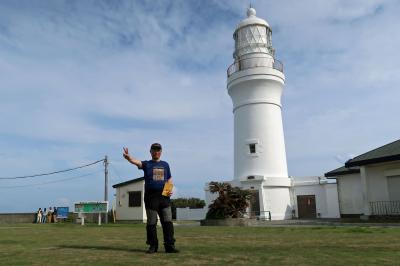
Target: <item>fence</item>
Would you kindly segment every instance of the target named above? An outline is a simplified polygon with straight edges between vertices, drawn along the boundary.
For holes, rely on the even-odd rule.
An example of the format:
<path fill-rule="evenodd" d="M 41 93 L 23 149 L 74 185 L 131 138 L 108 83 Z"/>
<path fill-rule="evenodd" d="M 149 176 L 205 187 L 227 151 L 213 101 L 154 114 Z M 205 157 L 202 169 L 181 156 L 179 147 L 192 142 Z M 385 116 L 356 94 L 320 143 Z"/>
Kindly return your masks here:
<path fill-rule="evenodd" d="M 245 212 L 243 216 L 245 217 L 243 218 L 247 218 L 261 220 L 271 220 L 271 212 L 269 211 L 247 211 L 249 212 Z"/>
<path fill-rule="evenodd" d="M 191 209 L 188 207 L 186 208 L 176 208 L 176 219 L 179 220 L 200 220 L 205 219 L 208 209 L 207 207 L 199 209 Z"/>
<path fill-rule="evenodd" d="M 227 72 L 227 76 L 229 77 L 233 74 L 239 71 L 258 67 L 267 67 L 283 72 L 283 64 L 278 60 L 273 58 L 263 57 L 255 57 L 253 58 L 248 58 L 236 61 L 231 65 L 228 67 Z"/>
<path fill-rule="evenodd" d="M 369 202 L 370 206 L 371 212 L 372 215 L 383 216 L 389 216 L 393 215 L 396 216 L 400 215 L 400 201 L 376 201 L 374 202 Z"/>

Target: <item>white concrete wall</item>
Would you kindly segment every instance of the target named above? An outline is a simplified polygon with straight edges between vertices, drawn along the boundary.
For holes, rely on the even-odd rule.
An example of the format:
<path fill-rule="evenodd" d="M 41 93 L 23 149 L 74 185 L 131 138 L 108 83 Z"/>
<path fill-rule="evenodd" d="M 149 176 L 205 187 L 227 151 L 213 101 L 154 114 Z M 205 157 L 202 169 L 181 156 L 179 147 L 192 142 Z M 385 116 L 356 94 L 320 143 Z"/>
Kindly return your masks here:
<path fill-rule="evenodd" d="M 388 201 L 389 199 L 387 179 L 385 175 L 384 174 L 386 167 L 382 165 L 372 165 L 370 166 L 365 166 L 365 170 L 367 185 L 368 186 L 367 193 L 368 194 L 367 198 L 368 202 L 379 201 Z"/>
<path fill-rule="evenodd" d="M 327 204 L 327 212 L 325 213 L 323 218 L 340 218 L 339 201 L 338 197 L 337 184 L 327 184 L 325 185 Z"/>
<path fill-rule="evenodd" d="M 292 218 L 292 208 L 290 200 L 290 195 L 289 188 L 285 187 L 263 186 L 261 193 L 263 200 L 264 201 L 260 201 L 260 205 L 261 217 L 264 213 L 265 217 L 263 218 L 267 218 L 265 211 L 270 211 L 271 216 L 271 220 L 284 220 Z"/>
<path fill-rule="evenodd" d="M 360 174 L 351 174 L 337 177 L 338 183 L 338 189 L 340 212 L 342 214 L 363 214 L 370 215 L 369 202 L 384 201 L 392 201 L 397 199 L 396 193 L 397 189 L 392 186 L 397 186 L 397 182 L 392 178 L 395 176 L 400 175 L 400 162 L 391 162 L 389 163 L 383 163 L 368 165 L 361 167 L 361 172 Z M 364 183 L 361 180 L 361 174 L 364 174 L 365 176 L 365 183 L 366 187 L 363 187 Z M 390 186 L 390 193 L 389 194 L 389 188 Z M 400 192 L 399 193 L 399 199 L 400 197 Z"/>
<path fill-rule="evenodd" d="M 137 220 L 146 221 L 147 219 L 144 204 L 144 181 L 141 181 L 134 183 L 126 185 L 127 186 L 118 187 L 116 193 L 116 220 Z M 129 207 L 129 196 L 128 191 L 141 191 L 142 200 L 140 201 L 142 202 L 140 207 Z"/>
<path fill-rule="evenodd" d="M 391 176 L 387 177 L 388 181 L 388 185 L 389 199 L 391 201 L 400 201 L 400 175 L 396 176 Z"/>
<path fill-rule="evenodd" d="M 293 203 L 293 207 L 296 211 L 296 218 L 298 215 L 297 196 L 302 195 L 315 195 L 316 207 L 317 218 L 339 218 L 340 216 L 338 200 L 337 191 L 337 185 L 335 184 L 323 183 L 319 184 L 317 177 L 310 177 L 309 181 L 306 179 L 301 182 L 296 182 L 292 189 L 293 197 L 292 196 Z"/>
<path fill-rule="evenodd" d="M 177 208 L 176 211 L 177 216 L 176 219 L 179 220 L 200 220 L 205 219 L 207 211 L 208 211 L 208 207 L 201 208 L 197 209 L 191 209 L 188 207 L 186 208 Z"/>
<path fill-rule="evenodd" d="M 365 171 L 367 179 L 368 189 L 368 199 L 371 203 L 371 201 L 390 201 L 389 192 L 388 186 L 390 185 L 388 182 L 388 178 L 395 176 L 400 176 L 400 162 L 392 162 L 390 163 L 385 163 L 370 165 L 365 166 Z"/>
<path fill-rule="evenodd" d="M 351 174 L 337 177 L 338 192 L 340 213 L 343 214 L 359 214 L 363 213 L 363 203 L 361 183 L 361 178 L 359 173 L 354 173 L 356 174 Z"/>

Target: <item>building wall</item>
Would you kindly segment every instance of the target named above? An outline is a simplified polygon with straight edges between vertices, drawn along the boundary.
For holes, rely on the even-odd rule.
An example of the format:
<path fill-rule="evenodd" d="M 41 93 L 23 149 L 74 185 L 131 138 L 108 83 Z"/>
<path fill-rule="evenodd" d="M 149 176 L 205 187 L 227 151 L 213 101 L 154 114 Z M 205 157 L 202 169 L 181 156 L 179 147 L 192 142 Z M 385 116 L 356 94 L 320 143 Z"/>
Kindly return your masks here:
<path fill-rule="evenodd" d="M 384 173 L 385 168 L 382 166 L 366 166 L 365 169 L 367 185 L 368 186 L 367 193 L 368 196 L 367 199 L 368 202 L 375 201 L 388 201 L 389 199 L 387 183 L 387 179 Z"/>
<path fill-rule="evenodd" d="M 144 181 L 134 183 L 130 184 L 117 188 L 116 195 L 116 220 L 140 220 L 144 221 L 147 220 L 144 204 Z M 140 207 L 129 207 L 129 191 L 142 191 L 141 196 L 142 198 Z"/>
<path fill-rule="evenodd" d="M 338 184 L 338 190 L 340 213 L 345 215 L 348 214 L 360 214 L 367 213 L 370 202 L 385 201 L 395 201 L 400 199 L 400 162 L 392 162 L 388 163 L 382 163 L 363 166 L 361 172 L 365 174 L 366 183 L 367 187 L 365 189 L 365 196 L 363 197 L 363 188 L 361 180 L 361 173 L 341 176 L 337 176 Z"/>
<path fill-rule="evenodd" d="M 389 192 L 389 185 L 397 185 L 397 182 L 388 183 L 388 179 L 393 180 L 393 176 L 400 176 L 400 162 L 393 163 L 384 163 L 367 166 L 365 166 L 365 171 L 367 179 L 368 189 L 367 193 L 368 193 L 368 202 L 381 201 L 386 201 L 395 200 L 396 195 L 394 199 L 390 199 Z M 393 188 L 390 190 L 393 191 Z"/>
<path fill-rule="evenodd" d="M 361 178 L 359 173 L 354 173 L 356 174 L 351 174 L 343 176 L 338 176 L 337 179 L 338 190 L 339 202 L 340 214 L 344 215 L 351 214 L 359 214 L 363 213 L 363 201 L 361 183 Z"/>
<path fill-rule="evenodd" d="M 396 176 L 391 176 L 387 177 L 388 179 L 388 184 L 389 200 L 392 201 L 400 201 L 400 175 Z"/>
<path fill-rule="evenodd" d="M 326 218 L 340 218 L 339 202 L 338 195 L 337 184 L 326 184 L 325 186 L 327 202 L 327 211 Z"/>
<path fill-rule="evenodd" d="M 317 180 L 315 183 L 309 182 L 305 182 L 296 184 L 292 189 L 293 197 L 292 196 L 293 203 L 293 207 L 296 211 L 295 216 L 298 217 L 297 196 L 304 195 L 315 195 L 317 218 L 339 218 L 340 216 L 339 208 L 338 203 L 337 188 L 337 184 L 329 184 L 327 183 L 319 184 Z"/>

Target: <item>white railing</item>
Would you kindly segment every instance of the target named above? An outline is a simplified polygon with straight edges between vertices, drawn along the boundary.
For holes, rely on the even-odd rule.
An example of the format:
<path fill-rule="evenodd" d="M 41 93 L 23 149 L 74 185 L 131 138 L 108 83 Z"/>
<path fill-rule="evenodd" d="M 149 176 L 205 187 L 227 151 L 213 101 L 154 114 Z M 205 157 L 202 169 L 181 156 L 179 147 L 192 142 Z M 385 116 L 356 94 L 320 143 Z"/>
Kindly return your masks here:
<path fill-rule="evenodd" d="M 374 202 L 369 202 L 371 210 L 371 214 L 373 215 L 382 216 L 393 216 L 391 215 L 399 216 L 400 214 L 400 201 L 376 201 Z"/>
<path fill-rule="evenodd" d="M 283 72 L 283 64 L 278 60 L 273 58 L 263 57 L 257 57 L 253 58 L 248 58 L 236 61 L 231 65 L 228 67 L 227 72 L 227 76 L 229 77 L 233 74 L 239 71 L 253 68 L 262 67 L 267 67 Z"/>

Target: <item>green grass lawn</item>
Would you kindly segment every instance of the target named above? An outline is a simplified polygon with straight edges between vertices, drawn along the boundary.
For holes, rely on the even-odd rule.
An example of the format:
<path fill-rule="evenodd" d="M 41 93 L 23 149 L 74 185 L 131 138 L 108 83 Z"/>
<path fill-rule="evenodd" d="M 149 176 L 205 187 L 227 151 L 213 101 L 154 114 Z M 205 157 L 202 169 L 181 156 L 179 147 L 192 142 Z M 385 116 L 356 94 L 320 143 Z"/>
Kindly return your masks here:
<path fill-rule="evenodd" d="M 0 225 L 0 265 L 161 265 L 263 265 L 371 265 L 375 264 L 392 265 L 400 265 L 400 228 L 334 227 L 281 227 L 217 227 L 175 226 L 177 245 L 181 252 L 177 254 L 165 254 L 162 247 L 160 252 L 153 255 L 145 254 L 145 224 L 96 225 L 56 224 L 19 224 L 17 225 Z M 159 229 L 159 240 L 163 238 Z"/>

